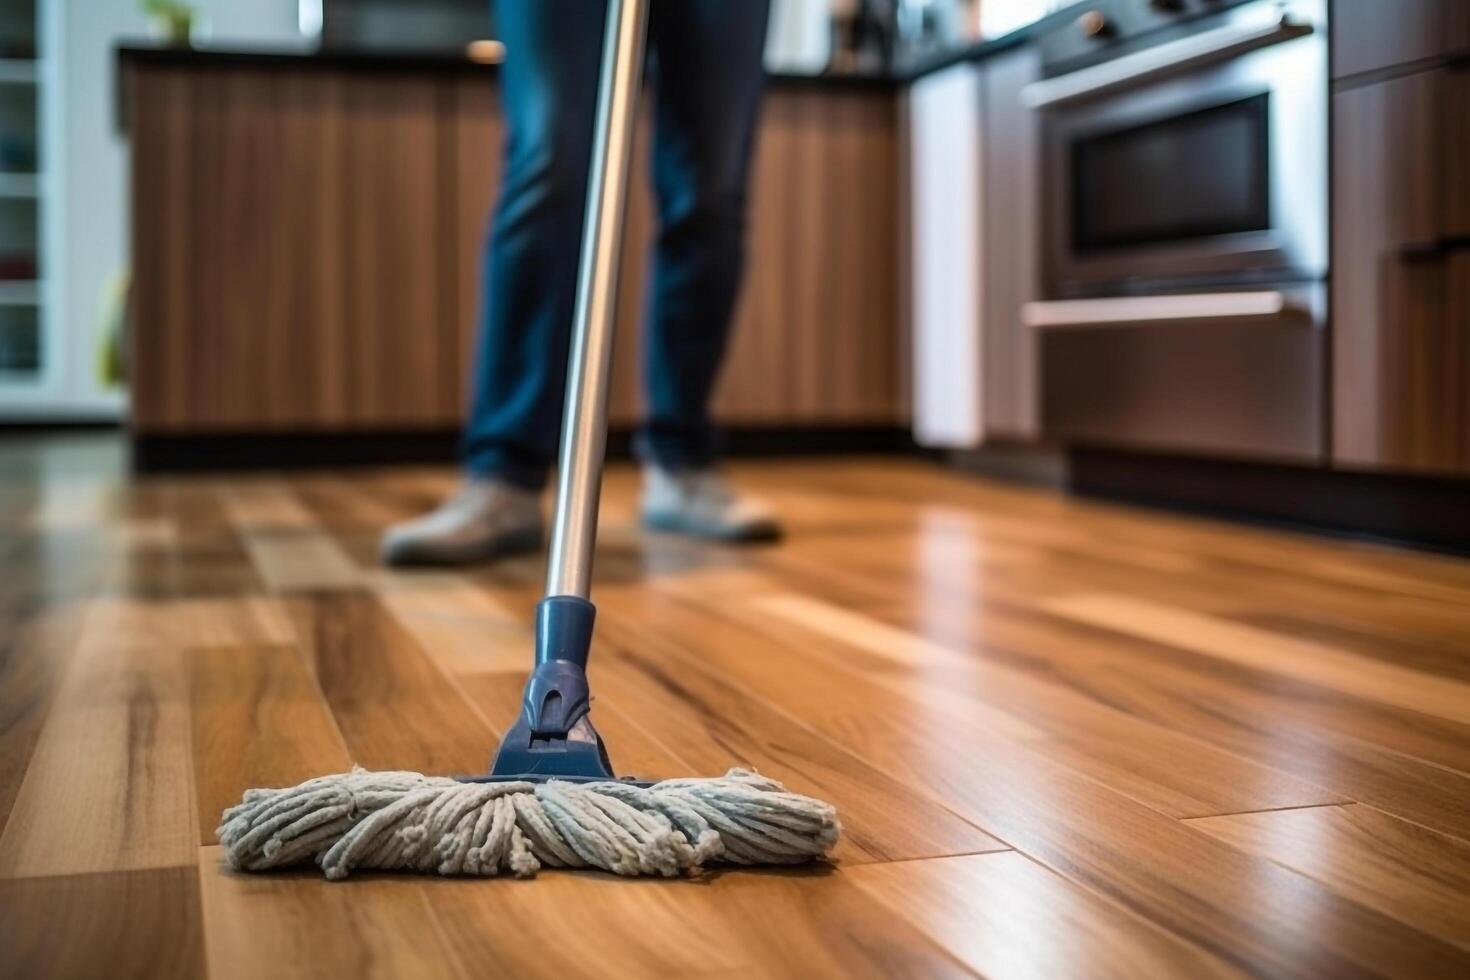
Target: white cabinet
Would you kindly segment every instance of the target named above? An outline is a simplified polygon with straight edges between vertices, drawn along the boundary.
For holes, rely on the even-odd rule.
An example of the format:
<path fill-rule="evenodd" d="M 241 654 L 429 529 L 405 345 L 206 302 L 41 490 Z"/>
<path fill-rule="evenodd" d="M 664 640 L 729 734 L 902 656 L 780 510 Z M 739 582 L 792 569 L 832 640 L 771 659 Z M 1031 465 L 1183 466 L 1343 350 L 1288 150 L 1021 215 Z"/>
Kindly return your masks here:
<path fill-rule="evenodd" d="M 975 66 L 963 63 L 918 80 L 908 92 L 910 239 L 910 266 L 912 271 L 913 389 L 913 424 L 915 439 L 922 445 L 937 448 L 970 448 L 983 442 L 985 432 L 981 324 L 981 74 Z"/>
<path fill-rule="evenodd" d="M 33 121 L 30 142 L 37 166 L 30 172 L 22 165 L 0 175 L 0 255 L 8 251 L 10 240 L 33 237 L 38 277 L 28 282 L 0 281 L 0 338 L 7 318 L 35 325 L 13 328 L 17 338 L 35 337 L 33 353 L 18 342 L 7 355 L 0 340 L 0 422 L 33 419 L 117 419 L 126 411 L 126 391 L 102 369 L 112 338 L 106 325 L 118 286 L 128 269 L 127 157 L 117 115 L 117 44 L 149 36 L 149 23 L 136 0 L 0 0 L 0 52 L 14 33 L 34 37 L 34 58 L 0 58 L 0 114 L 16 111 Z M 270 46 L 299 44 L 297 0 L 196 0 L 203 34 L 212 44 Z M 11 124 L 0 117 L 0 134 Z M 5 370 L 7 356 L 17 370 Z"/>
<path fill-rule="evenodd" d="M 914 334 L 914 436 L 921 445 L 937 448 L 973 448 L 989 442 L 1033 440 L 1038 434 L 1036 340 L 1020 319 L 1022 306 L 1037 297 L 1039 129 L 1035 114 L 1020 104 L 1020 90 L 1040 74 L 1037 51 L 1025 46 L 975 63 L 963 63 L 919 80 L 908 91 L 909 193 L 911 216 L 912 319 Z"/>

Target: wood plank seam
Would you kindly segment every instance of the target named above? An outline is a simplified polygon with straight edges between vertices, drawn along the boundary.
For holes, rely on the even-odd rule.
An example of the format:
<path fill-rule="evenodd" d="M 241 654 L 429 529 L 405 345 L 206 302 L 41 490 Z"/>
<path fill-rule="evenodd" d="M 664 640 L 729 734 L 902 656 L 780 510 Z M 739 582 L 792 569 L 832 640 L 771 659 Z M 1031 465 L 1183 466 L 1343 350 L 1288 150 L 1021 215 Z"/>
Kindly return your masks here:
<path fill-rule="evenodd" d="M 657 747 L 676 767 L 663 775 L 701 774 L 702 767 L 691 760 L 685 747 L 670 739 L 668 732 L 654 729 L 640 720 L 637 700 L 614 703 L 598 701 L 594 716 L 606 732 L 636 732 L 637 740 Z M 634 676 L 645 677 L 649 665 L 623 647 L 617 616 L 602 616 L 601 640 L 597 657 L 604 681 L 612 679 L 607 672 L 614 667 L 633 671 Z M 757 709 L 768 712 L 812 738 L 851 766 L 868 767 L 868 763 L 860 757 L 844 750 L 834 742 L 775 708 L 765 699 L 757 697 L 709 671 L 700 671 L 701 676 L 718 687 L 731 689 Z M 454 665 L 462 663 L 451 656 L 449 660 L 431 656 L 437 663 L 442 673 L 478 711 L 482 702 L 466 685 L 476 677 L 501 676 L 501 670 L 489 675 L 478 672 L 461 675 Z M 411 634 L 416 631 L 405 618 L 411 611 L 392 601 L 385 601 L 380 592 L 379 600 Z M 991 838 L 970 822 L 930 799 L 928 805 L 936 807 L 956 824 L 973 829 L 978 837 Z M 727 766 L 736 764 L 742 758 L 742 749 L 730 745 Z M 533 643 L 528 623 L 522 629 L 525 648 L 529 651 Z M 803 773 L 815 788 L 822 785 L 822 780 L 810 773 Z M 759 732 L 752 731 L 741 733 L 756 743 L 761 743 Z M 670 691 L 671 696 L 687 703 L 688 692 Z M 512 675 L 518 692 L 522 671 L 516 669 Z M 785 763 L 792 772 L 801 771 L 789 758 Z M 616 759 L 620 746 L 615 739 L 610 745 Z M 440 576 L 437 581 L 445 588 L 451 577 Z M 497 721 L 486 719 L 493 729 L 500 731 Z M 688 703 L 690 710 L 700 711 L 698 703 Z M 685 671 L 679 671 L 677 676 L 688 679 Z M 712 775 L 724 770 L 716 766 Z M 482 590 L 472 594 L 487 595 Z"/>
<path fill-rule="evenodd" d="M 1043 602 L 1043 607 L 1059 616 L 1166 643 L 1188 652 L 1259 668 L 1267 666 L 1264 653 L 1252 653 L 1263 645 L 1276 648 L 1285 655 L 1270 658 L 1270 670 L 1337 692 L 1431 714 L 1470 725 L 1470 684 L 1424 674 L 1302 641 L 1282 640 L 1255 628 L 1153 602 L 1119 595 L 1086 594 Z"/>
<path fill-rule="evenodd" d="M 1131 927 L 1140 930 L 1160 945 L 1177 947 L 1192 954 L 1194 961 L 1188 967 L 1191 976 L 1242 976 L 1246 975 L 1205 946 L 1197 944 L 1152 920 L 1116 897 L 1100 890 L 1090 883 L 1070 878 L 1024 851 L 1015 850 L 975 856 L 975 860 L 983 862 L 996 858 L 1012 863 L 1020 862 L 1041 877 L 1089 898 Z M 907 918 L 923 929 L 927 921 L 944 912 L 938 909 L 917 909 L 889 891 L 865 880 L 874 875 L 860 868 L 856 875 L 858 885 L 900 916 Z M 964 858 L 939 857 L 921 860 L 928 868 L 941 868 Z M 1030 938 L 1037 942 L 1053 941 L 1063 948 L 1071 944 L 1069 938 L 1035 934 Z M 1022 975 L 1042 976 L 1046 974 L 1025 969 L 1022 963 L 1015 963 Z M 995 915 L 976 909 L 974 915 L 988 917 Z M 1180 972 L 1181 966 L 1175 965 L 1170 972 Z M 1008 897 L 1013 900 L 1018 897 L 1013 893 Z"/>
<path fill-rule="evenodd" d="M 740 682 L 721 675 L 704 667 L 693 657 L 681 658 L 680 671 L 698 671 L 718 683 L 761 705 L 779 717 L 829 745 L 838 753 L 863 766 L 872 766 L 871 761 L 815 728 L 809 720 L 770 701 Z M 941 799 L 931 794 L 922 785 L 912 787 L 915 794 L 1010 848 L 1015 846 L 998 834 L 958 812 Z M 628 714 L 629 721 L 656 741 L 661 741 L 638 721 L 636 715 Z"/>
<path fill-rule="evenodd" d="M 1369 807 L 1352 805 L 1206 818 L 1190 821 L 1195 828 L 1245 852 L 1258 855 L 1303 874 L 1361 904 L 1470 951 L 1470 906 L 1462 901 L 1470 885 L 1470 844 L 1421 828 Z"/>
<path fill-rule="evenodd" d="M 946 663 L 965 662 L 967 658 L 958 650 L 856 612 L 809 598 L 793 596 L 763 597 L 752 601 L 759 609 L 790 620 L 800 628 L 810 629 L 839 642 L 871 650 L 912 667 L 927 657 Z M 1238 760 L 1241 764 L 1272 771 L 1277 770 L 1184 732 L 1161 726 L 1119 711 L 1112 706 L 1088 697 L 1100 711 L 1125 719 L 1140 729 L 1151 729 L 1159 734 L 1213 753 Z M 1087 767 L 1068 765 L 1074 772 L 1114 792 L 1119 792 L 1166 816 L 1179 816 L 1162 809 L 1151 800 L 1138 796 L 1108 782 Z M 993 668 L 999 676 L 1013 673 L 1013 668 L 1001 666 Z M 897 655 L 890 648 L 896 643 L 903 653 Z M 892 683 L 882 676 L 876 676 L 878 683 Z M 1327 789 L 1321 788 L 1322 795 L 1331 795 Z M 1025 683 L 1032 684 L 1031 678 L 1023 677 Z M 815 609 L 817 616 L 806 615 Z"/>

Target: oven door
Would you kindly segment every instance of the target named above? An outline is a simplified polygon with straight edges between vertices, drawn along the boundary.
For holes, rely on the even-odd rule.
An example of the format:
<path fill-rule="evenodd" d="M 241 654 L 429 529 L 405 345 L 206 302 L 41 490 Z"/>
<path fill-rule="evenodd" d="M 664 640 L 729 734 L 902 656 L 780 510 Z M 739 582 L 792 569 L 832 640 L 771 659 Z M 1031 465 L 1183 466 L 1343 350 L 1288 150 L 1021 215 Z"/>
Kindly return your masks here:
<path fill-rule="evenodd" d="M 1037 83 L 1027 93 L 1028 101 L 1043 114 L 1045 277 L 1051 298 L 1124 294 L 1255 281 L 1279 282 L 1322 277 L 1326 267 L 1326 48 L 1324 32 L 1311 17 L 1320 4 L 1298 2 L 1284 20 L 1275 4 L 1242 6 L 1224 23 L 1200 34 Z"/>

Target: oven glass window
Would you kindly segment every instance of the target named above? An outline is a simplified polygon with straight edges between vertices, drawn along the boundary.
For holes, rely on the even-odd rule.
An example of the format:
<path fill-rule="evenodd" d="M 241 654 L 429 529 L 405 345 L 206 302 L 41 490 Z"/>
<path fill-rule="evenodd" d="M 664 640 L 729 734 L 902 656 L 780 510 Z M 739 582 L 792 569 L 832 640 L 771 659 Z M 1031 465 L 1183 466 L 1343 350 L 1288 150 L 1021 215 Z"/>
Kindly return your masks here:
<path fill-rule="evenodd" d="M 1126 246 L 1165 243 L 1217 235 L 1269 229 L 1268 132 L 1269 94 L 1179 115 L 1124 130 L 1086 137 L 1071 144 L 1073 248 L 1080 253 Z"/>

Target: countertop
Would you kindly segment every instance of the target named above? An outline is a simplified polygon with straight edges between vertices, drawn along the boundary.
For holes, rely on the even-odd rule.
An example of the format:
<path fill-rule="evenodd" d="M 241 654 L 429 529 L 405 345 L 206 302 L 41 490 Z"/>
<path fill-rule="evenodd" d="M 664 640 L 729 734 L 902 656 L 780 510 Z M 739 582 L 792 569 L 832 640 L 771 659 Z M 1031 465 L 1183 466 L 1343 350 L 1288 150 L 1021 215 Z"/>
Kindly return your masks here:
<path fill-rule="evenodd" d="M 461 50 L 432 51 L 414 50 L 363 50 L 280 46 L 274 47 L 214 46 L 178 47 L 147 39 L 125 40 L 116 47 L 120 66 L 183 65 L 310 67 L 373 70 L 496 72 L 497 66 L 473 59 Z M 1077 16 L 1075 6 L 1065 6 L 1011 32 L 946 49 L 914 55 L 887 70 L 872 72 L 801 73 L 775 70 L 767 75 L 774 87 L 813 86 L 841 89 L 896 89 L 957 64 L 978 62 L 1024 45 L 1060 22 Z M 1254 0 L 1217 0 L 1213 10 L 1224 10 Z"/>
<path fill-rule="evenodd" d="M 474 60 L 462 51 L 397 51 L 276 47 L 214 46 L 179 47 L 146 40 L 129 40 L 117 45 L 117 55 L 121 66 L 208 66 L 311 67 L 381 71 L 430 71 L 497 72 L 497 66 Z M 1033 34 L 1034 25 L 999 37 L 983 40 L 947 51 L 934 52 L 913 58 L 908 64 L 880 72 L 839 72 L 815 74 L 774 71 L 767 76 L 776 87 L 813 86 L 837 88 L 896 89 L 923 76 L 960 63 L 978 61 L 1024 44 Z"/>

